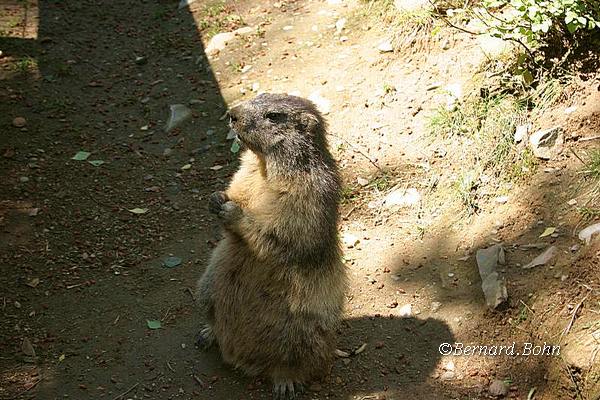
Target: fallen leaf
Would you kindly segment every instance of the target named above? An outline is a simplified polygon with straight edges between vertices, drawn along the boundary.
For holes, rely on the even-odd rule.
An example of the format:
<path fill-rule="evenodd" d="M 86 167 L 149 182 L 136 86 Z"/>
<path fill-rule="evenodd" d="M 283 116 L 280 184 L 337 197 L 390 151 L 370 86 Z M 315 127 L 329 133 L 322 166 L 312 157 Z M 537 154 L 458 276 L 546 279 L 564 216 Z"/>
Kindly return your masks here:
<path fill-rule="evenodd" d="M 92 154 L 89 152 L 83 151 L 79 151 L 71 158 L 73 160 L 80 161 L 84 161 Z"/>
<path fill-rule="evenodd" d="M 147 320 L 147 324 L 148 328 L 153 330 L 161 328 L 161 322 L 157 320 Z"/>
<path fill-rule="evenodd" d="M 59 361 L 60 362 L 64 361 L 66 357 L 64 354 L 61 354 L 58 359 Z"/>
<path fill-rule="evenodd" d="M 547 227 L 543 233 L 539 236 L 540 238 L 549 236 L 549 235 L 553 234 L 556 230 L 556 228 L 554 227 Z"/>
<path fill-rule="evenodd" d="M 240 145 L 238 141 L 236 140 L 235 139 L 232 143 L 231 148 L 230 146 L 230 151 L 235 154 L 239 152 L 240 149 Z"/>
<path fill-rule="evenodd" d="M 87 162 L 94 166 L 97 167 L 105 163 L 103 160 L 91 160 L 93 161 L 89 161 Z"/>
<path fill-rule="evenodd" d="M 40 279 L 38 278 L 34 278 L 32 279 L 25 284 L 28 286 L 34 288 L 38 286 L 40 282 Z"/>
<path fill-rule="evenodd" d="M 163 265 L 168 268 L 172 268 L 177 266 L 181 264 L 182 260 L 181 258 L 173 256 L 169 257 L 168 257 L 163 261 Z"/>
<path fill-rule="evenodd" d="M 214 171 L 217 171 L 223 168 L 223 166 L 221 165 L 216 165 L 209 168 L 210 169 Z"/>
<path fill-rule="evenodd" d="M 187 170 L 191 168 L 191 164 L 186 164 L 182 166 L 181 169 L 182 170 Z"/>
<path fill-rule="evenodd" d="M 133 213 L 136 214 L 143 214 L 148 212 L 149 210 L 146 208 L 132 208 L 134 209 L 129 209 L 128 211 Z"/>

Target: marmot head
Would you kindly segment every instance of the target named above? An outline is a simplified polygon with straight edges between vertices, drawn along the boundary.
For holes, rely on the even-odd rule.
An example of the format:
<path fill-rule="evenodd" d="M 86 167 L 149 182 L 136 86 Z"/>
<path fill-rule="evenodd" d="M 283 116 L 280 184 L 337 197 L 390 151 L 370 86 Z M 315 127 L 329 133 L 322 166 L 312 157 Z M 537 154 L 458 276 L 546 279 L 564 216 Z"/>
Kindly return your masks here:
<path fill-rule="evenodd" d="M 263 93 L 254 98 L 233 108 L 229 111 L 230 123 L 231 128 L 236 132 L 241 142 L 254 152 L 266 158 L 273 158 L 288 162 L 299 161 L 306 161 L 326 149 L 325 130 L 325 121 L 312 102 L 300 97 L 283 94 L 273 94 Z"/>

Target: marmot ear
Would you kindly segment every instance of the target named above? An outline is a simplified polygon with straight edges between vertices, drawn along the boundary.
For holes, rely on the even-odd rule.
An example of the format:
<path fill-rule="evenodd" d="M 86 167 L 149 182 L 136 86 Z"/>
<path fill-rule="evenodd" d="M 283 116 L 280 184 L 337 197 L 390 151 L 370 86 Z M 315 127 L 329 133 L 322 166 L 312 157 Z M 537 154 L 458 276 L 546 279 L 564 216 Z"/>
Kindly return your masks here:
<path fill-rule="evenodd" d="M 304 131 L 310 132 L 314 132 L 319 122 L 318 118 L 314 115 L 311 113 L 307 112 L 303 112 L 300 117 L 300 122 Z"/>

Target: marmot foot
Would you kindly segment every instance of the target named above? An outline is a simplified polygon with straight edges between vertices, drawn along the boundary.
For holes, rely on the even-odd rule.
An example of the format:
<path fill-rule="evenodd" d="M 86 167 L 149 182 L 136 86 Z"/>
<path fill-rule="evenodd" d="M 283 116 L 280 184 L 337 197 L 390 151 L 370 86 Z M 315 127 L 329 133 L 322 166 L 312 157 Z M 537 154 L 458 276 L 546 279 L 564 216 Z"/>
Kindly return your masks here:
<path fill-rule="evenodd" d="M 205 325 L 196 335 L 196 339 L 195 343 L 198 348 L 203 351 L 208 349 L 214 345 L 216 341 L 216 338 L 212 329 L 211 325 Z"/>
<path fill-rule="evenodd" d="M 289 400 L 296 399 L 298 395 L 304 391 L 304 384 L 290 380 L 276 380 L 273 385 L 273 400 Z"/>

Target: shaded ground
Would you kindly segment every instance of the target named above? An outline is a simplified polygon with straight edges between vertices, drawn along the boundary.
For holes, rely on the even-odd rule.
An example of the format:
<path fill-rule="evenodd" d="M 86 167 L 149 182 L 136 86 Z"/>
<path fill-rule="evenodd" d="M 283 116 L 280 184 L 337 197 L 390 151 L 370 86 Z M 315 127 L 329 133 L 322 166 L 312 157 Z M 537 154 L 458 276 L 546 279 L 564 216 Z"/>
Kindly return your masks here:
<path fill-rule="evenodd" d="M 440 80 L 447 84 L 471 74 L 481 57 L 474 42 L 466 36 L 450 37 L 451 49 L 426 53 L 380 54 L 376 47 L 384 33 L 368 23 L 353 24 L 355 3 L 253 1 L 242 5 L 198 2 L 178 10 L 176 1 L 134 1 L 110 3 L 45 1 L 24 3 L 16 0 L 2 4 L 0 92 L 0 251 L 3 324 L 0 330 L 0 398 L 145 398 L 258 399 L 271 397 L 268 382 L 249 379 L 223 365 L 215 352 L 199 353 L 192 344 L 199 322 L 194 312 L 191 292 L 216 238 L 216 224 L 205 208 L 207 194 L 223 188 L 236 166 L 221 118 L 228 104 L 253 96 L 252 89 L 320 94 L 333 103 L 329 119 L 332 143 L 348 185 L 356 193 L 345 201 L 342 231 L 355 233 L 361 244 L 345 250 L 352 279 L 345 321 L 339 332 L 340 348 L 349 351 L 367 343 L 366 351 L 348 360 L 339 359 L 327 380 L 312 386 L 306 398 L 365 399 L 485 398 L 491 380 L 511 380 L 510 398 L 525 398 L 533 386 L 540 398 L 572 398 L 578 392 L 560 371 L 553 372 L 547 357 L 441 357 L 437 348 L 442 343 L 496 344 L 555 341 L 547 314 L 559 316 L 551 322 L 565 327 L 573 309 L 584 296 L 598 296 L 598 278 L 577 275 L 578 268 L 588 272 L 598 253 L 570 251 L 582 219 L 565 201 L 579 196 L 577 160 L 568 153 L 513 193 L 508 204 L 491 207 L 470 221 L 457 221 L 445 215 L 412 210 L 390 213 L 367 205 L 384 194 L 356 185 L 356 177 L 377 178 L 383 169 L 405 186 L 427 181 L 436 147 L 423 144 L 427 114 L 436 107 L 439 95 L 428 88 Z M 511 302 L 502 314 L 485 311 L 473 251 L 498 240 L 508 244 L 507 274 Z M 511 245 L 534 243 L 547 225 L 558 226 L 559 237 L 545 239 L 560 247 L 560 256 L 551 269 L 520 270 L 536 253 Z M 212 33 L 218 24 L 223 31 L 247 24 L 257 30 L 210 59 L 205 56 L 199 30 Z M 597 131 L 597 100 L 591 84 L 578 113 L 569 120 L 583 137 Z M 163 131 L 170 104 L 187 104 L 194 111 L 192 120 L 168 134 Z M 81 149 L 92 153 L 89 159 L 105 161 L 99 167 L 70 158 Z M 161 263 L 169 254 L 182 258 L 181 266 L 166 269 Z M 33 360 L 22 353 L 25 338 L 33 345 L 37 358 Z M 412 318 L 399 318 L 398 309 L 411 303 Z M 347 29 L 335 34 L 335 22 L 348 17 Z M 162 329 L 148 330 L 146 320 L 161 320 Z M 14 117 L 27 118 L 24 128 L 14 127 Z M 148 208 L 145 214 L 130 213 L 132 208 Z M 546 295 L 562 291 L 566 294 L 548 299 Z M 389 81 L 395 91 L 382 90 Z"/>

